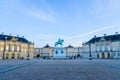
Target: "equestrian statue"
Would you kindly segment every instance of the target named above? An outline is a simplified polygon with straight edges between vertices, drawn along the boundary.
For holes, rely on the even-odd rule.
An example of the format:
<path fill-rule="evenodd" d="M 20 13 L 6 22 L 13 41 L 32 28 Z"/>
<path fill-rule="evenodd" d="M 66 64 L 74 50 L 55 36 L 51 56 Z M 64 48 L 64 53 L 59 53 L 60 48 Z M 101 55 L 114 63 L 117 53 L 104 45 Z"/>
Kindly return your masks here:
<path fill-rule="evenodd" d="M 63 44 L 64 40 L 59 38 L 57 42 L 55 42 L 55 47 L 57 47 L 59 45 L 63 46 Z"/>

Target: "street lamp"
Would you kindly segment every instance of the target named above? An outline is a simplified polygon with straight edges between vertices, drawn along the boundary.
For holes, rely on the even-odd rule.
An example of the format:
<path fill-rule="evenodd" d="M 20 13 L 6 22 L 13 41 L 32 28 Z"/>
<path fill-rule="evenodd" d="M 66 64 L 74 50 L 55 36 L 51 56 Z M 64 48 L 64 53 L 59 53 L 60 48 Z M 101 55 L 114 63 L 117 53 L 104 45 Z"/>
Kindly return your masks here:
<path fill-rule="evenodd" d="M 78 57 L 81 57 L 80 52 L 80 47 L 78 47 Z"/>
<path fill-rule="evenodd" d="M 89 42 L 89 60 L 92 60 L 91 51 L 91 46 Z"/>
<path fill-rule="evenodd" d="M 28 42 L 28 51 L 27 60 L 29 60 L 29 55 L 30 57 L 29 53 L 30 47 L 30 42 Z"/>
<path fill-rule="evenodd" d="M 5 59 L 5 55 L 6 47 L 6 43 L 7 37 L 5 37 L 4 44 L 3 56 L 3 59 Z"/>

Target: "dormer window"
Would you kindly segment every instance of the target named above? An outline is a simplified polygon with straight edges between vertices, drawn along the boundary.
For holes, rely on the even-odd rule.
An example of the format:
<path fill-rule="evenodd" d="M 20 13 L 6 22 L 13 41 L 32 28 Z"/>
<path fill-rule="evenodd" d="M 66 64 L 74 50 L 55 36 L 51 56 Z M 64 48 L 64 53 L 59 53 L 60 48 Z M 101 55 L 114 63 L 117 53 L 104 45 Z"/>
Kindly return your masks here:
<path fill-rule="evenodd" d="M 99 44 L 104 44 L 105 40 L 104 36 L 103 38 L 102 36 L 99 42 L 101 43 Z"/>
<path fill-rule="evenodd" d="M 13 36 L 11 40 L 14 42 L 16 42 L 18 40 L 14 37 Z"/>
<path fill-rule="evenodd" d="M 105 41 L 105 38 L 103 37 L 99 40 L 101 41 Z"/>

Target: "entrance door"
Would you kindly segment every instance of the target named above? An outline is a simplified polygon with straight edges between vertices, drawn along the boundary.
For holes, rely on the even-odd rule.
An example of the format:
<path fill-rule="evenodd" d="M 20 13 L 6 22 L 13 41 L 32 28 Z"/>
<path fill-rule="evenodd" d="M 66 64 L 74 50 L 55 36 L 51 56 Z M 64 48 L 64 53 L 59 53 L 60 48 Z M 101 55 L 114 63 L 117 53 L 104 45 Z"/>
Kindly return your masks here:
<path fill-rule="evenodd" d="M 17 58 L 19 59 L 20 58 L 20 54 L 18 54 Z"/>
<path fill-rule="evenodd" d="M 37 57 L 38 58 L 41 56 L 38 54 Z"/>
<path fill-rule="evenodd" d="M 6 59 L 8 59 L 9 58 L 9 54 L 7 53 L 6 55 Z"/>
<path fill-rule="evenodd" d="M 97 54 L 97 58 L 99 59 L 99 54 Z"/>
<path fill-rule="evenodd" d="M 13 52 L 12 54 L 12 59 L 14 59 L 15 58 L 15 54 Z"/>
<path fill-rule="evenodd" d="M 103 52 L 102 54 L 102 59 L 104 59 L 105 58 L 105 54 Z"/>
<path fill-rule="evenodd" d="M 110 59 L 110 53 L 108 53 L 108 59 Z"/>

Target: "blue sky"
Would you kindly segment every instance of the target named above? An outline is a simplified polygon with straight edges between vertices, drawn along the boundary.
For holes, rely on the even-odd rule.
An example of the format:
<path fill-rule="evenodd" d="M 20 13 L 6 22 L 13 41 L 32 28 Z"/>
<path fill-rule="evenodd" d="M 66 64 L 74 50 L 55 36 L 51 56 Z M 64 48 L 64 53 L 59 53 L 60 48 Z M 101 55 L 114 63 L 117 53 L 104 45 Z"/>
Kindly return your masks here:
<path fill-rule="evenodd" d="M 47 44 L 48 42 L 52 47 L 59 37 L 65 40 L 64 43 L 65 46 L 70 44 L 76 46 L 80 46 L 82 41 L 83 42 L 90 40 L 94 35 L 101 36 L 105 33 L 108 35 L 114 34 L 116 32 L 120 33 L 120 0 L 0 0 L 0 29 L 1 33 L 3 32 L 6 34 L 10 34 L 10 33 L 15 36 L 15 35 L 19 34 L 19 36 L 23 36 L 24 35 L 28 40 L 33 41 L 35 42 L 35 46 L 37 47 L 41 47 Z"/>

